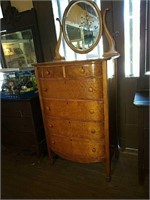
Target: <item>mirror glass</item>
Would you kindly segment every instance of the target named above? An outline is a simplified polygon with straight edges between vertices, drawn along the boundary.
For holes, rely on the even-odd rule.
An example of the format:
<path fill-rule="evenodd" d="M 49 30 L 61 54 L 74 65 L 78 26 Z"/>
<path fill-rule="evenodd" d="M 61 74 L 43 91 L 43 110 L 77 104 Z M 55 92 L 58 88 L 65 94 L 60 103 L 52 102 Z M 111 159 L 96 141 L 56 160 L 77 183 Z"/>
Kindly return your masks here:
<path fill-rule="evenodd" d="M 91 1 L 88 1 L 80 0 L 78 1 L 74 1 L 69 4 L 64 13 L 63 20 L 63 31 L 64 37 L 67 43 L 70 47 L 73 50 L 78 53 L 86 53 L 92 50 L 98 43 L 102 34 L 102 22 L 101 13 L 99 9 L 95 3 Z"/>
<path fill-rule="evenodd" d="M 33 40 L 32 32 L 29 28 L 28 30 L 25 30 L 7 34 L 3 34 L 1 37 L 2 46 L 4 54 L 6 64 L 7 68 L 24 68 L 33 66 L 31 64 L 36 62 L 37 61 L 36 58 L 34 45 Z"/>

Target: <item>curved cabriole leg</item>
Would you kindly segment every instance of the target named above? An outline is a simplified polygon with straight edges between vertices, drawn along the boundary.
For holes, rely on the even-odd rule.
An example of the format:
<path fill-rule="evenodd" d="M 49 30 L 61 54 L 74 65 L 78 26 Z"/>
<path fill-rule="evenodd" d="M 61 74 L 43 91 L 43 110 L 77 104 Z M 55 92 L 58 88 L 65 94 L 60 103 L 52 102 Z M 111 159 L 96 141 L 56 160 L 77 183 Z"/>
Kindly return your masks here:
<path fill-rule="evenodd" d="M 49 148 L 48 150 L 48 158 L 50 162 L 51 165 L 53 165 L 56 159 L 54 154 Z"/>

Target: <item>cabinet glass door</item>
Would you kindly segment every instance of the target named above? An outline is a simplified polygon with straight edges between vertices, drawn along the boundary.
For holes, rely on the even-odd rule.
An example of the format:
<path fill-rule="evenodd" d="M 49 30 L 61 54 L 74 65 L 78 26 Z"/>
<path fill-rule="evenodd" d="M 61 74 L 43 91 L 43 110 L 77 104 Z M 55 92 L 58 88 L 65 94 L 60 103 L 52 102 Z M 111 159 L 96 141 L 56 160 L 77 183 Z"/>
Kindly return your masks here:
<path fill-rule="evenodd" d="M 28 30 L 19 31 L 14 33 L 4 34 L 1 37 L 2 46 L 4 54 L 6 64 L 7 68 L 18 68 L 20 69 L 30 67 L 32 63 L 36 63 L 37 62 L 34 45 L 32 32 L 29 28 Z"/>

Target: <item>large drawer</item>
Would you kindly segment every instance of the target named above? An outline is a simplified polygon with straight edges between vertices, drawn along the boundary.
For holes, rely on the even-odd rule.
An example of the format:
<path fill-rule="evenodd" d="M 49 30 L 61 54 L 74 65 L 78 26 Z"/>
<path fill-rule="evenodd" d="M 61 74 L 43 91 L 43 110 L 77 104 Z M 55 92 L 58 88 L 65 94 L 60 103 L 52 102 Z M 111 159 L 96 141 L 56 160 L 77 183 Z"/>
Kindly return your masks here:
<path fill-rule="evenodd" d="M 59 117 L 67 119 L 82 120 L 102 121 L 103 121 L 104 117 L 104 109 L 103 102 L 101 101 L 80 100 L 72 101 L 74 100 L 50 100 L 42 99 L 44 107 L 44 113 L 48 116 Z"/>
<path fill-rule="evenodd" d="M 39 78 L 63 78 L 63 68 L 60 64 L 60 66 L 53 66 L 53 67 L 50 65 L 46 65 L 46 67 L 44 66 L 40 66 L 42 67 L 38 68 L 38 74 Z"/>
<path fill-rule="evenodd" d="M 96 76 L 101 77 L 102 75 L 102 66 L 101 66 L 102 64 L 101 63 L 97 64 L 93 64 L 92 63 L 88 64 L 79 64 L 69 65 L 65 66 L 65 73 L 67 78 L 71 78 L 84 77 L 89 77 Z"/>
<path fill-rule="evenodd" d="M 66 79 L 50 80 L 46 79 L 40 80 L 41 93 L 42 97 L 48 98 L 67 99 L 90 99 L 99 100 L 103 98 L 103 85 L 102 78 L 91 78 L 87 79 Z"/>
<path fill-rule="evenodd" d="M 51 134 L 48 136 L 49 140 L 48 143 L 50 147 L 54 152 L 63 157 L 68 159 L 80 162 L 97 162 L 101 160 L 103 158 L 105 158 L 105 148 L 104 141 L 102 140 L 99 142 L 92 141 L 88 140 L 83 140 L 75 138 L 64 137 L 56 135 Z"/>
<path fill-rule="evenodd" d="M 70 120 L 60 119 L 49 117 L 47 117 L 46 122 L 47 130 L 48 128 L 48 133 L 60 135 L 68 137 L 74 137 L 84 139 L 88 139 L 95 140 L 99 141 L 104 138 L 104 123 L 102 122 L 94 122 L 80 121 Z"/>

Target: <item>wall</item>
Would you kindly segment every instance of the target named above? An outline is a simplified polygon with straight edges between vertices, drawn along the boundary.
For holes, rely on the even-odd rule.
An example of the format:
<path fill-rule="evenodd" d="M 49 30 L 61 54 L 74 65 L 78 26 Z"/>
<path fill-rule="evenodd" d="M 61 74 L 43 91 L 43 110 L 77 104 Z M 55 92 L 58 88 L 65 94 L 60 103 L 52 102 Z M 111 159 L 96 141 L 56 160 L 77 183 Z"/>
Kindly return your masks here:
<path fill-rule="evenodd" d="M 35 9 L 37 14 L 37 18 L 39 30 L 42 47 L 42 49 L 44 57 L 44 61 L 49 61 L 53 60 L 53 59 L 55 55 L 55 49 L 57 41 L 55 28 L 53 12 L 52 8 L 52 4 L 51 1 L 33 1 L 33 5 Z"/>
<path fill-rule="evenodd" d="M 16 0 L 10 0 L 11 4 L 11 6 L 13 6 L 17 8 L 19 12 L 26 11 L 24 10 L 29 10 L 34 7 L 33 6 L 32 0 L 26 1 L 19 0 L 15 1 Z"/>

